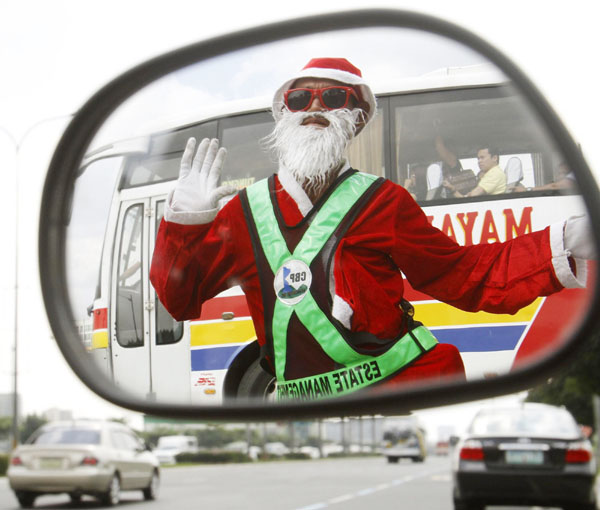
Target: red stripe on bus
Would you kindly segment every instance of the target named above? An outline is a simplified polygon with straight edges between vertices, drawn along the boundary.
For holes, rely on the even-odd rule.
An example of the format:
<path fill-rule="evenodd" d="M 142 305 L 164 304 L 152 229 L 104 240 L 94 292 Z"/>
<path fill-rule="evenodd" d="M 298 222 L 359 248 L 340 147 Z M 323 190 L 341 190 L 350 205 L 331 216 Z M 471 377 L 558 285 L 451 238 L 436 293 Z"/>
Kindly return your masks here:
<path fill-rule="evenodd" d="M 560 346 L 559 342 L 563 342 L 571 336 L 587 312 L 592 298 L 591 288 L 594 284 L 596 276 L 594 264 L 588 263 L 588 287 L 581 289 L 565 289 L 546 298 L 525 337 L 516 355 L 513 368 L 517 367 L 521 364 L 532 361 L 537 358 L 551 352 Z"/>
<path fill-rule="evenodd" d="M 93 312 L 93 330 L 103 329 L 107 329 L 107 308 L 102 308 L 100 309 L 95 309 Z"/>
<path fill-rule="evenodd" d="M 217 297 L 207 301 L 203 304 L 201 316 L 192 320 L 221 320 L 223 312 L 233 312 L 235 317 L 248 317 L 250 314 L 244 294 L 224 297 Z M 411 302 L 415 301 L 432 300 L 431 297 L 412 288 L 406 279 L 404 279 L 404 297 Z"/>
<path fill-rule="evenodd" d="M 206 301 L 202 306 L 202 310 L 200 318 L 194 320 L 213 320 L 222 319 L 222 314 L 226 312 L 232 312 L 236 318 L 239 317 L 248 317 L 250 314 L 246 300 L 245 295 L 240 295 L 236 296 L 219 297 Z"/>

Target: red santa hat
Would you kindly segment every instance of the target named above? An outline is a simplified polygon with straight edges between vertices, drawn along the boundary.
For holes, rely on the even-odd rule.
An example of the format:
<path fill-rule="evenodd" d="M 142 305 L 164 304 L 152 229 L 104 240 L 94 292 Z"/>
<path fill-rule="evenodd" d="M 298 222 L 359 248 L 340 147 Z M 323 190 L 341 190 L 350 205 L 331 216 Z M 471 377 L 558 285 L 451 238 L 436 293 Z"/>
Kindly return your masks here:
<path fill-rule="evenodd" d="M 367 122 L 375 115 L 376 109 L 376 99 L 370 88 L 363 79 L 361 71 L 345 58 L 313 58 L 308 63 L 301 71 L 290 78 L 276 91 L 273 100 L 273 115 L 277 121 L 282 115 L 282 111 L 285 106 L 283 98 L 284 92 L 288 90 L 296 80 L 307 77 L 314 78 L 322 78 L 334 80 L 351 86 L 355 89 L 361 101 L 365 101 L 369 106 L 369 111 L 365 112 L 367 115 Z"/>

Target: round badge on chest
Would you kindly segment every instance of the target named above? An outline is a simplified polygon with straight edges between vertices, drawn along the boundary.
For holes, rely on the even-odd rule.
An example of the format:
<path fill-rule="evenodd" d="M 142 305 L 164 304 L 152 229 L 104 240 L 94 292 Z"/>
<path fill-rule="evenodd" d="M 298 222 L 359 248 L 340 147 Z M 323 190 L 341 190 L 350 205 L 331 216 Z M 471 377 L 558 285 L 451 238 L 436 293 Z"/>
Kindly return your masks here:
<path fill-rule="evenodd" d="M 293 259 L 284 263 L 276 273 L 274 281 L 274 288 L 277 298 L 286 305 L 293 305 L 299 303 L 307 293 L 310 287 L 312 279 L 312 275 L 310 269 L 303 261 Z"/>

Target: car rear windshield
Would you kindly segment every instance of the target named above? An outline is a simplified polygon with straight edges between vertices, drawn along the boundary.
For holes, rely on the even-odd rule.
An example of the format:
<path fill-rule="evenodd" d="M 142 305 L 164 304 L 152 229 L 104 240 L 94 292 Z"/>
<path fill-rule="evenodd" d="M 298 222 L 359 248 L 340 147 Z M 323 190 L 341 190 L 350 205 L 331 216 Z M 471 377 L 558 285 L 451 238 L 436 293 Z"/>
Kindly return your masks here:
<path fill-rule="evenodd" d="M 32 438 L 30 442 L 31 444 L 42 445 L 75 444 L 100 444 L 100 431 L 91 429 L 77 428 L 53 428 L 42 431 L 39 435 Z"/>
<path fill-rule="evenodd" d="M 404 440 L 408 439 L 412 437 L 417 437 L 417 432 L 411 429 L 391 429 L 384 432 L 383 439 L 387 441 L 395 441 Z"/>
<path fill-rule="evenodd" d="M 508 409 L 504 410 L 487 410 L 478 414 L 471 425 L 470 432 L 475 435 L 490 436 L 516 436 L 520 435 L 575 438 L 580 435 L 577 425 L 569 413 L 560 409 Z"/>

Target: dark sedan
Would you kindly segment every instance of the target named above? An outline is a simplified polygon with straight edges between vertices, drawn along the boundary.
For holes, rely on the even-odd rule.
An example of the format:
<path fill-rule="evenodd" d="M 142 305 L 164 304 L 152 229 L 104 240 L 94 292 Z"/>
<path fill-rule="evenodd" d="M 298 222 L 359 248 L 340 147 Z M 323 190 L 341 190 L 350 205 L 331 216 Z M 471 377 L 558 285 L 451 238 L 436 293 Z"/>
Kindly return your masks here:
<path fill-rule="evenodd" d="M 454 510 L 481 510 L 487 505 L 528 505 L 555 506 L 570 510 L 596 510 L 595 484 L 596 466 L 591 444 L 582 434 L 571 414 L 562 408 L 541 404 L 526 403 L 513 408 L 497 408 L 481 410 L 474 418 L 465 436 L 457 444 L 453 452 Z"/>

